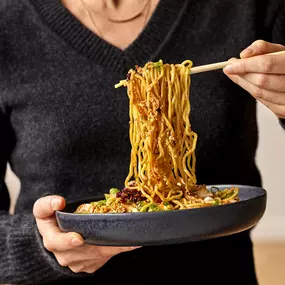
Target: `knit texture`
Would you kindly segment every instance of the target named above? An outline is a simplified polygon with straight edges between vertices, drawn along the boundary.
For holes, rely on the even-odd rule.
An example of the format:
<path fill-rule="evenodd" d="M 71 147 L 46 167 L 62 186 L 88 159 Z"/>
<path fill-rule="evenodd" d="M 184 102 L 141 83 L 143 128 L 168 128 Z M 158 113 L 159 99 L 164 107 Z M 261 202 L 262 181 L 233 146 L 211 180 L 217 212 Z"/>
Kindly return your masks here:
<path fill-rule="evenodd" d="M 240 51 L 257 39 L 262 39 L 285 44 L 285 12 L 284 1 L 229 0 L 215 1 L 161 0 L 145 29 L 126 50 L 122 51 L 99 38 L 84 27 L 64 8 L 59 0 L 0 0 L 0 283 L 25 284 L 66 284 L 73 282 L 79 284 L 164 284 L 175 276 L 175 284 L 210 284 L 220 271 L 219 284 L 228 284 L 227 271 L 235 275 L 230 284 L 256 284 L 251 240 L 248 232 L 204 242 L 156 247 L 147 247 L 116 256 L 94 274 L 76 274 L 58 264 L 53 255 L 44 248 L 32 214 L 33 203 L 48 192 L 66 197 L 67 202 L 101 195 L 112 187 L 122 187 L 128 172 L 130 152 L 129 134 L 128 97 L 124 88 L 114 89 L 114 85 L 126 76 L 127 71 L 136 64 L 143 65 L 146 61 L 161 59 L 165 62 L 178 63 L 190 58 L 197 65 L 220 61 L 239 55 Z M 255 162 L 258 134 L 256 115 L 256 102 L 249 94 L 233 83 L 220 71 L 193 75 L 191 87 L 191 125 L 198 134 L 197 157 L 197 173 L 198 183 L 213 184 L 244 184 L 261 186 L 261 178 Z M 7 161 L 21 181 L 21 189 L 14 215 L 8 215 L 9 197 L 4 180 Z M 217 257 L 222 261 L 217 265 Z"/>

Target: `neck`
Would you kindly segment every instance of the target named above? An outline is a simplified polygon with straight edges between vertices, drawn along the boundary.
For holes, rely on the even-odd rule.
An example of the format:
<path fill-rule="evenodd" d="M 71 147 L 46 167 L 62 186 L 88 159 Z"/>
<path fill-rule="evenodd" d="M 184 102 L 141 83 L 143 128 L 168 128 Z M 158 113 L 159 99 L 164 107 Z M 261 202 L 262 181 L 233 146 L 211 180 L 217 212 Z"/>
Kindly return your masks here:
<path fill-rule="evenodd" d="M 160 0 L 123 0 L 119 1 L 109 0 L 108 1 L 104 0 L 61 0 L 63 5 L 84 25 L 93 32 L 106 41 L 119 48 L 124 49 L 132 42 L 133 42 L 143 29 L 149 18 Z M 115 11 L 112 7 L 111 1 L 115 7 Z M 131 3 L 136 3 L 136 5 L 132 5 Z"/>

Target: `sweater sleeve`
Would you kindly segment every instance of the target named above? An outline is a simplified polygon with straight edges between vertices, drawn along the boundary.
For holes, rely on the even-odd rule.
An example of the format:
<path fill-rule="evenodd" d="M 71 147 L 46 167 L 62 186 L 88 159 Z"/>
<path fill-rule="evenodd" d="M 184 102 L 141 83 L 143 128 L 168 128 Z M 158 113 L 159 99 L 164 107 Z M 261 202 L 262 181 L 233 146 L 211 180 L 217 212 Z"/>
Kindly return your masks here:
<path fill-rule="evenodd" d="M 277 16 L 273 27 L 272 37 L 272 41 L 275 43 L 279 43 L 280 44 L 285 45 L 285 0 L 281 0 L 280 4 L 278 8 Z M 279 121 L 284 130 L 285 130 L 285 119 L 279 119 Z"/>
<path fill-rule="evenodd" d="M 8 211 L 9 205 L 9 197 L 7 188 L 4 179 L 7 162 L 9 158 L 11 146 L 9 121 L 8 116 L 4 114 L 0 106 L 0 196 L 0 280 L 0 284 L 39 284 L 50 281 L 63 279 L 67 277 L 80 277 L 81 275 L 76 274 L 67 268 L 61 267 L 57 262 L 52 253 L 48 252 L 43 246 L 41 237 L 37 229 L 33 214 L 20 214 L 10 215 Z"/>

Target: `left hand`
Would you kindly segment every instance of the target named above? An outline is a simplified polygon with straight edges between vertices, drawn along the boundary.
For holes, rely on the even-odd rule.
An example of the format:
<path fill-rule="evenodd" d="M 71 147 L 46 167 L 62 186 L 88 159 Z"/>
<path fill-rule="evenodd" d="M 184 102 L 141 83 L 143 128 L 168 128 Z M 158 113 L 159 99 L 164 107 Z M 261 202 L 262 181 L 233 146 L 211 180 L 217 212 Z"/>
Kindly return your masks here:
<path fill-rule="evenodd" d="M 250 93 L 255 98 L 267 107 L 279 118 L 285 118 L 285 55 L 264 55 L 268 53 L 276 52 L 285 50 L 285 46 L 271 43 L 260 40 L 257 40 L 240 54 L 241 59 L 232 59 L 223 72 L 234 82 Z"/>

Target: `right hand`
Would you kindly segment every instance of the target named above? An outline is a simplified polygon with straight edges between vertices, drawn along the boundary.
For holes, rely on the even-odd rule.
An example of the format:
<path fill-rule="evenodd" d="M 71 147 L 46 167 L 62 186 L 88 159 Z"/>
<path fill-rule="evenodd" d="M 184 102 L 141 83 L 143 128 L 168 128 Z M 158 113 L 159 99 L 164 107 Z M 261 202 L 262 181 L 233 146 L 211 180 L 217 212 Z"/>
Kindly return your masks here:
<path fill-rule="evenodd" d="M 43 239 L 44 246 L 48 251 L 52 252 L 60 265 L 65 267 L 69 267 L 73 272 L 78 273 L 80 272 L 93 273 L 105 264 L 109 259 L 118 254 L 124 252 L 136 249 L 137 247 L 107 247 L 84 244 L 84 240 L 82 236 L 74 232 L 63 233 L 58 226 L 56 220 L 54 212 L 57 210 L 63 210 L 66 204 L 66 203 L 63 197 L 50 195 L 39 199 L 35 203 L 33 209 L 33 213 L 35 217 L 38 229 Z"/>

